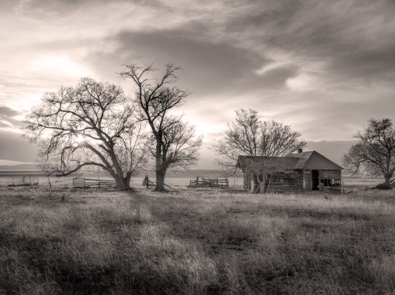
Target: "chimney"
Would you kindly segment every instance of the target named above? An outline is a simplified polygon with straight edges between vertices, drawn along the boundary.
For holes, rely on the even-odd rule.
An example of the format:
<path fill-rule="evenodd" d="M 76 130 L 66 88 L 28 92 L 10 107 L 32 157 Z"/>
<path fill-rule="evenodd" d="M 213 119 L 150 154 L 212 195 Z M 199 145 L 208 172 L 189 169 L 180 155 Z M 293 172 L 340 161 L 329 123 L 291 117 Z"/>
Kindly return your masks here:
<path fill-rule="evenodd" d="M 298 151 L 298 154 L 302 153 L 303 151 L 304 150 L 300 148 L 296 151 Z"/>

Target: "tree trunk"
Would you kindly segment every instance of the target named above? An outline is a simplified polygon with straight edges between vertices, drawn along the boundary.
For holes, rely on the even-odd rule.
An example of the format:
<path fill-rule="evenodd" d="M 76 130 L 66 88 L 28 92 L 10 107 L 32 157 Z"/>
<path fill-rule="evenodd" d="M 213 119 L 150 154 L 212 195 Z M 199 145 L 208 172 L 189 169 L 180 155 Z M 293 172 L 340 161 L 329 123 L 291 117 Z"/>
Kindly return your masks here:
<path fill-rule="evenodd" d="M 164 164 L 166 160 L 166 151 L 162 150 L 163 146 L 162 141 L 160 137 L 156 138 L 157 143 L 156 144 L 156 156 L 155 154 L 156 160 L 156 183 L 154 191 L 156 191 L 161 192 L 166 191 L 164 187 L 164 182 L 166 171 Z"/>
<path fill-rule="evenodd" d="M 263 174 L 263 178 L 262 182 L 259 183 L 260 191 L 261 194 L 265 193 L 265 189 L 266 179 L 265 174 Z"/>
<path fill-rule="evenodd" d="M 249 190 L 248 180 L 249 181 L 248 175 L 245 171 L 245 173 L 243 173 L 243 189 L 245 190 Z"/>
<path fill-rule="evenodd" d="M 164 184 L 165 184 L 164 179 L 165 181 L 165 174 L 166 172 L 161 170 L 157 170 L 156 173 L 156 185 L 154 191 L 162 192 L 165 191 Z"/>
<path fill-rule="evenodd" d="M 253 183 L 253 192 L 256 192 L 259 186 L 259 184 L 258 175 L 255 173 L 253 173 L 252 181 Z"/>
<path fill-rule="evenodd" d="M 390 183 L 392 175 L 388 174 L 385 174 L 384 176 L 385 180 L 384 185 L 389 187 L 390 185 Z"/>
<path fill-rule="evenodd" d="M 51 179 L 50 181 L 50 176 L 47 176 L 47 178 L 50 190 L 52 188 Z"/>
<path fill-rule="evenodd" d="M 122 176 L 118 176 L 115 178 L 116 182 L 117 188 L 121 190 L 129 190 L 130 188 L 130 176 L 124 177 L 121 175 Z"/>
<path fill-rule="evenodd" d="M 264 194 L 265 192 L 265 182 L 260 182 L 259 187 L 259 192 L 260 194 Z"/>

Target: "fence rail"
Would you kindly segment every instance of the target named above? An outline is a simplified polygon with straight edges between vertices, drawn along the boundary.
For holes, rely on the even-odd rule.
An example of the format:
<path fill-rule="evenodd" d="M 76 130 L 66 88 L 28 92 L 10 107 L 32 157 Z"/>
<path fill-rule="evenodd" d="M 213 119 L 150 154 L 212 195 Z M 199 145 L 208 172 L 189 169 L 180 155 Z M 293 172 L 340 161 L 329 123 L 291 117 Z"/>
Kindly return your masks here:
<path fill-rule="evenodd" d="M 78 178 L 73 178 L 73 188 L 91 188 L 98 187 L 96 188 L 106 187 L 116 186 L 115 180 L 104 180 L 96 179 Z"/>
<path fill-rule="evenodd" d="M 214 187 L 227 188 L 229 187 L 229 183 L 228 178 L 216 178 L 210 179 L 212 178 L 197 177 L 196 180 L 190 180 L 190 183 L 188 187 L 194 188 L 195 187 Z"/>

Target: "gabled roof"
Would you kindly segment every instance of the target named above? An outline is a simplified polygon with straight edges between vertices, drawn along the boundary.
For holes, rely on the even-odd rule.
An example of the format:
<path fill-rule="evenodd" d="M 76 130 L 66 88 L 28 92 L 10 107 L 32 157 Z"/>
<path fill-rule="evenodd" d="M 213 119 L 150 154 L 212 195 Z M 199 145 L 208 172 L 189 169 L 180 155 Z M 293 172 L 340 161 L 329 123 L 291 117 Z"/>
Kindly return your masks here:
<path fill-rule="evenodd" d="M 288 156 L 291 157 L 295 157 L 300 159 L 300 160 L 296 169 L 324 169 L 339 170 L 343 170 L 343 167 L 342 167 L 325 157 L 321 154 L 315 151 L 311 151 L 307 152 L 303 152 L 298 154 L 292 154 Z"/>
<path fill-rule="evenodd" d="M 343 169 L 343 168 L 315 151 L 308 151 L 295 154 L 291 154 L 286 157 L 274 157 L 252 156 L 239 156 L 236 167 L 241 168 L 243 173 L 247 167 L 251 169 L 263 169 L 267 171 L 275 172 L 279 172 L 287 170 L 306 169 L 332 169 L 334 170 Z"/>
<path fill-rule="evenodd" d="M 274 157 L 252 156 L 239 156 L 236 167 L 241 168 L 243 172 L 248 168 L 252 170 L 259 170 L 263 169 L 271 173 L 276 172 L 282 172 L 286 170 L 294 170 L 295 165 L 298 163 L 299 159 L 295 158 L 287 157 Z"/>
<path fill-rule="evenodd" d="M 294 169 L 304 169 L 308 161 L 312 155 L 315 151 L 306 151 L 308 152 L 303 152 L 295 154 L 291 154 L 287 156 L 293 158 L 297 158 L 298 160 L 298 161 L 295 166 Z"/>

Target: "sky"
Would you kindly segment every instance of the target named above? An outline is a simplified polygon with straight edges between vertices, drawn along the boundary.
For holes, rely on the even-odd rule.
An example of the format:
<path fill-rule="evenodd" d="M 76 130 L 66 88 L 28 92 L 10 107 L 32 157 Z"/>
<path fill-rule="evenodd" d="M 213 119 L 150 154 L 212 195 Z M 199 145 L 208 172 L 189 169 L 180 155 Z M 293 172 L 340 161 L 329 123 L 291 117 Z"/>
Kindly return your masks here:
<path fill-rule="evenodd" d="M 257 110 L 262 120 L 274 120 L 289 125 L 304 135 L 300 138 L 310 143 L 307 150 L 315 149 L 338 163 L 342 154 L 351 146 L 354 133 L 365 128 L 370 118 L 394 120 L 395 98 L 395 0 L 336 0 L 328 1 L 304 0 L 124 0 L 1 0 L 0 5 L 0 58 L 1 62 L 0 81 L 0 163 L 33 162 L 38 149 L 21 138 L 21 121 L 30 108 L 38 103 L 45 92 L 56 91 L 62 86 L 76 86 L 81 77 L 89 76 L 99 81 L 106 81 L 123 86 L 126 93 L 133 94 L 131 83 L 118 77 L 126 63 L 152 64 L 161 71 L 168 62 L 182 67 L 177 85 L 192 92 L 180 110 L 205 138 L 198 167 L 210 168 L 215 155 L 210 146 L 222 138 L 227 126 L 235 117 L 235 110 L 242 108 Z"/>

